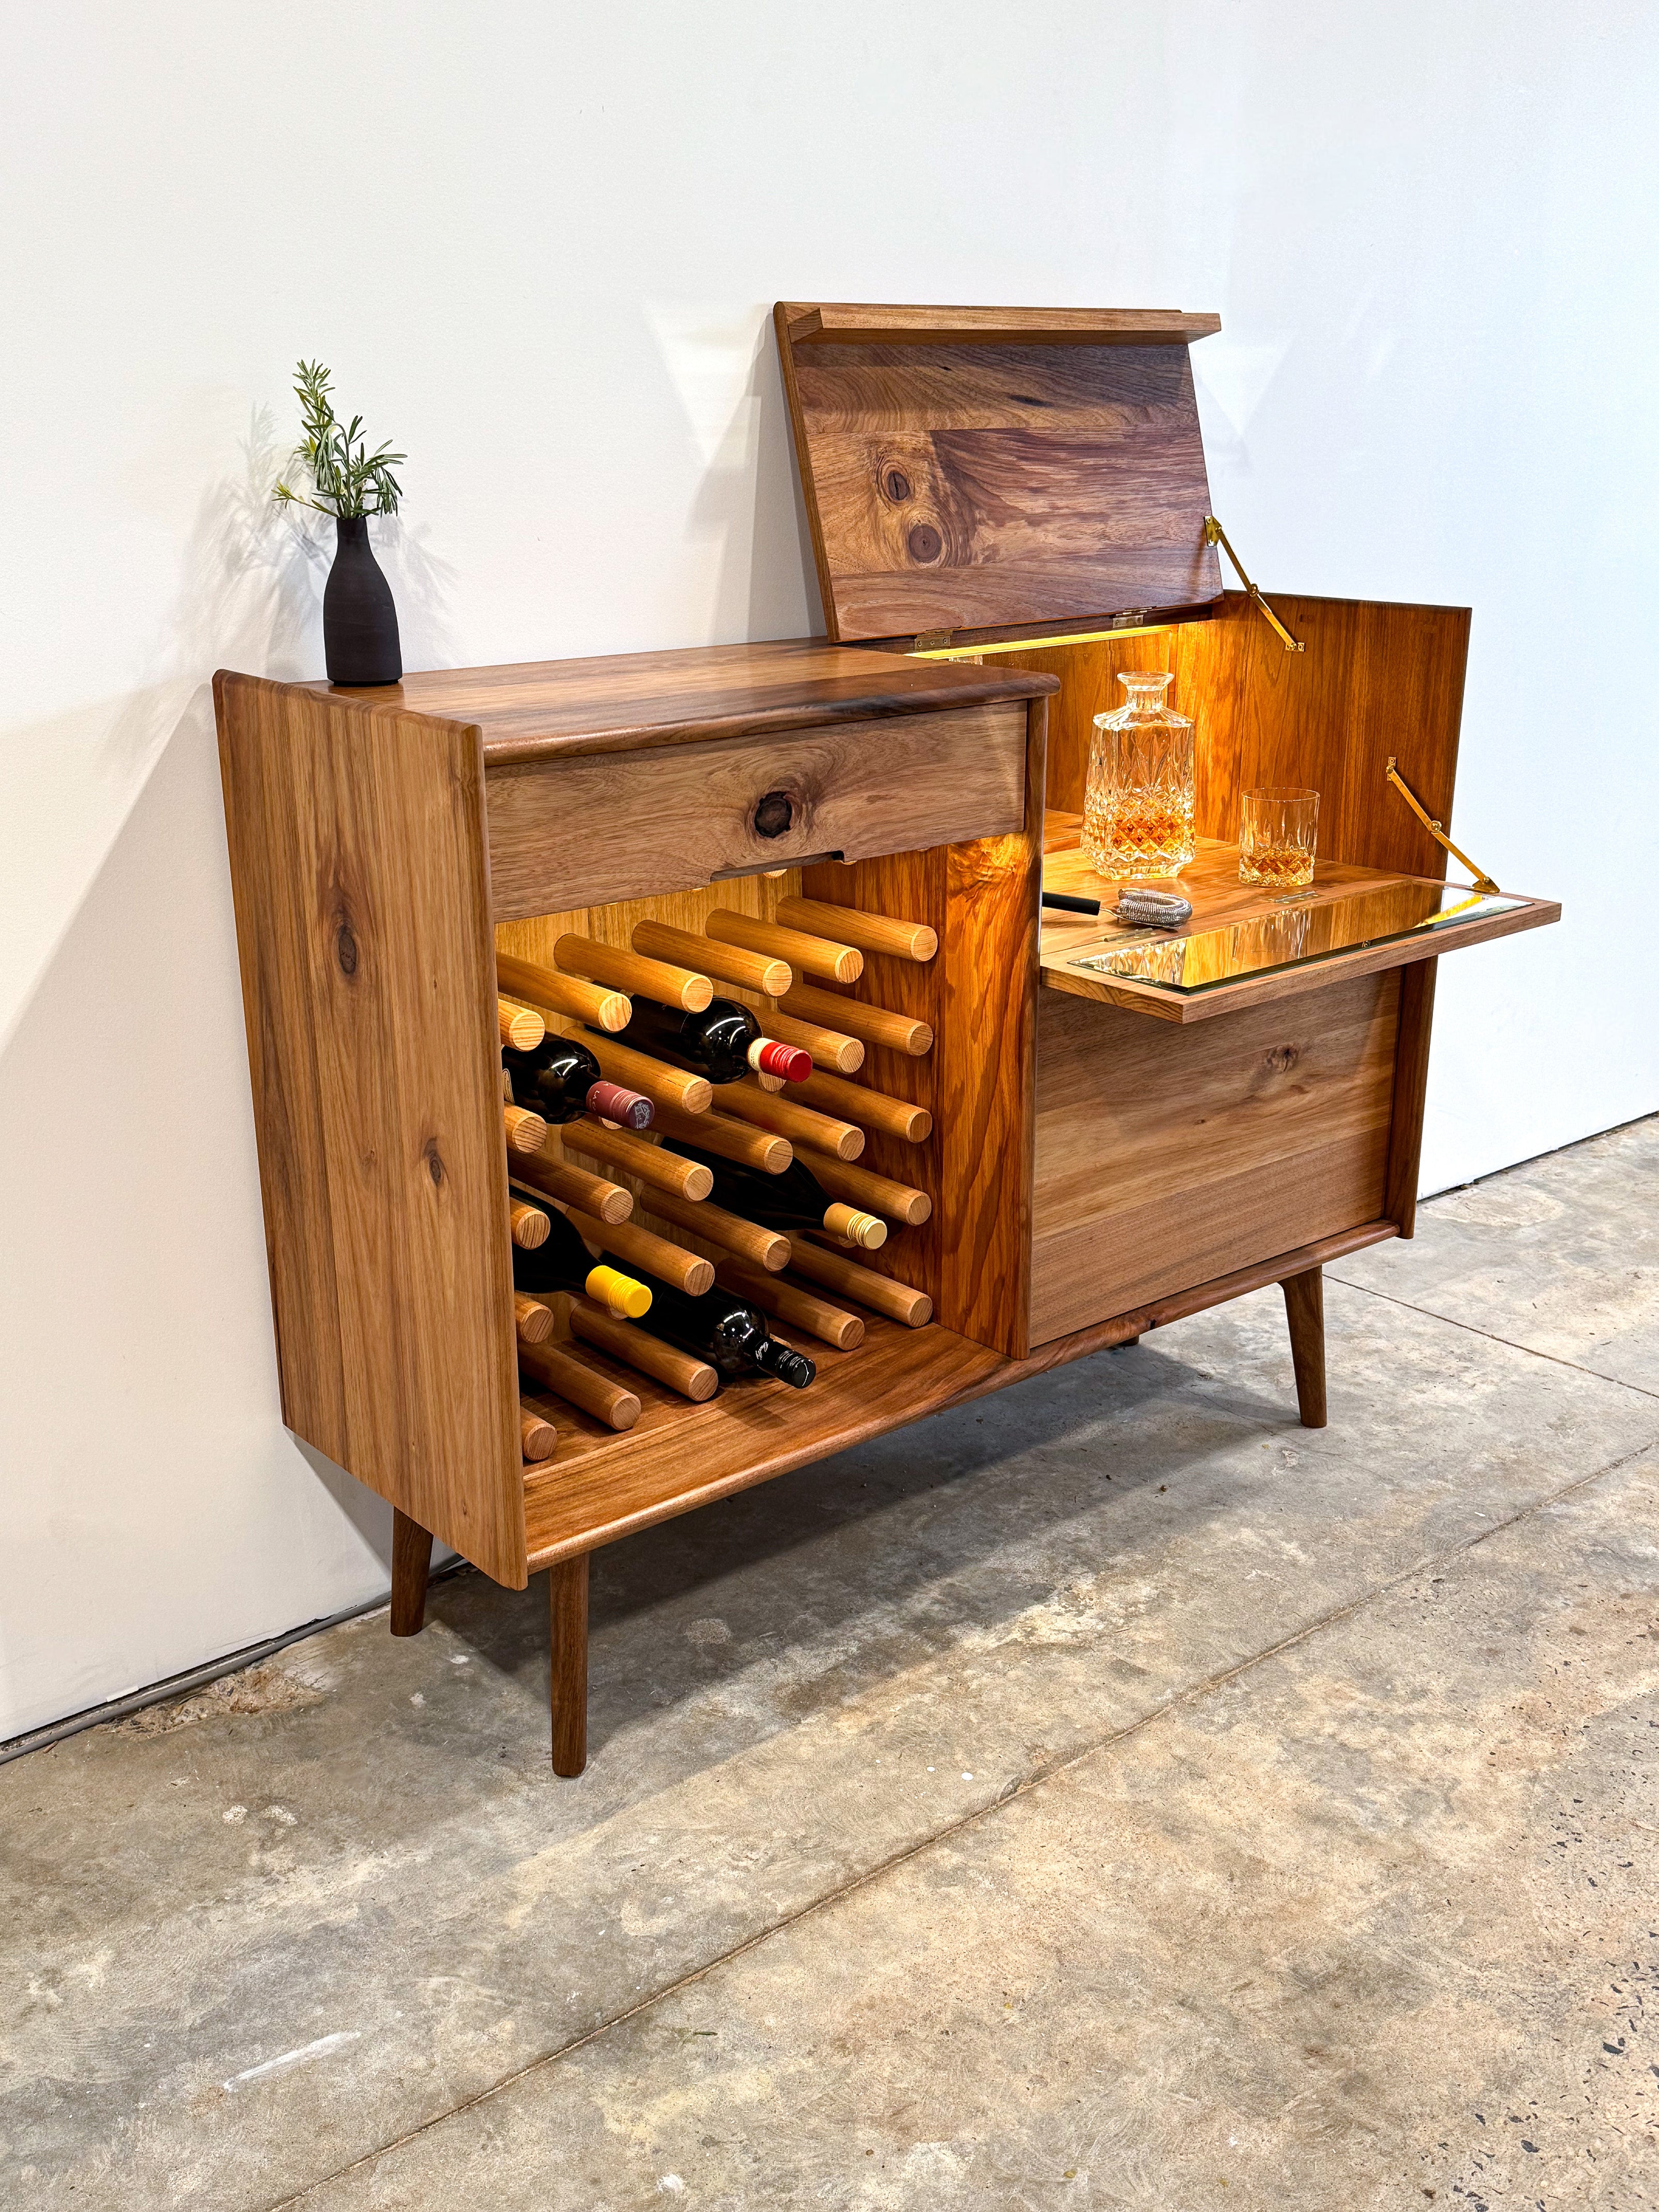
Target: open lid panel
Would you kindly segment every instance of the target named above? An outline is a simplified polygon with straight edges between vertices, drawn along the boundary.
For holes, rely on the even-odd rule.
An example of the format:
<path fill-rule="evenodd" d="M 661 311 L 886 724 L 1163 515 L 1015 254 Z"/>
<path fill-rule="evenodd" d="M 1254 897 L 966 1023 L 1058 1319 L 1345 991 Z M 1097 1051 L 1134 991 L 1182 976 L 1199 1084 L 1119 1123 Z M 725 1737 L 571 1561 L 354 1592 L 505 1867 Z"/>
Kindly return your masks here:
<path fill-rule="evenodd" d="M 1218 553 L 1205 539 L 1210 498 L 1188 353 L 1189 343 L 1219 330 L 1218 316 L 1166 311 L 851 306 L 781 301 L 775 311 L 778 341 L 830 638 L 839 641 L 974 642 L 1189 618 L 1209 611 L 1222 596 Z"/>

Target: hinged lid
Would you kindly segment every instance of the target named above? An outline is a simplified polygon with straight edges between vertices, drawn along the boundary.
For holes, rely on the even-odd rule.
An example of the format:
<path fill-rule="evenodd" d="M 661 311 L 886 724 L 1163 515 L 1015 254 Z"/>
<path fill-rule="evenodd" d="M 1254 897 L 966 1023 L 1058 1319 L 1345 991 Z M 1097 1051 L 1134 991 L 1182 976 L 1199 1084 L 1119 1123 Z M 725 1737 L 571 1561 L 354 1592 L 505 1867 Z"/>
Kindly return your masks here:
<path fill-rule="evenodd" d="M 1204 532 L 1210 497 L 1187 347 L 1219 328 L 1218 316 L 1164 311 L 940 308 L 781 302 L 775 318 L 830 638 L 838 641 L 910 639 L 928 632 L 938 646 L 1189 617 L 1221 599 L 1218 556 Z"/>

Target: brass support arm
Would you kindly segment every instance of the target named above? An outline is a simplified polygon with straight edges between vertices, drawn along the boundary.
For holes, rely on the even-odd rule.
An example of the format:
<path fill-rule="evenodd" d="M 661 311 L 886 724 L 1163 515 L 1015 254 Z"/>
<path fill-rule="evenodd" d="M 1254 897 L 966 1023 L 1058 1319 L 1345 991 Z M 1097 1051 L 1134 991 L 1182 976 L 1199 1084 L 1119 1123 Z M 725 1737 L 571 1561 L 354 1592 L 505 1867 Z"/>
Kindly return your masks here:
<path fill-rule="evenodd" d="M 1431 817 L 1397 769 L 1395 757 L 1390 756 L 1387 763 L 1385 775 L 1443 848 L 1459 860 L 1474 878 L 1474 889 L 1476 892 L 1495 894 L 1500 890 L 1496 881 L 1479 869 L 1474 862 L 1444 834 L 1440 820 Z"/>
<path fill-rule="evenodd" d="M 1281 640 L 1287 652 L 1303 653 L 1304 644 L 1294 638 L 1246 573 L 1220 523 L 1212 514 L 1205 519 L 1204 534 L 1206 545 L 1220 545 L 1228 556 L 1247 593 Z"/>

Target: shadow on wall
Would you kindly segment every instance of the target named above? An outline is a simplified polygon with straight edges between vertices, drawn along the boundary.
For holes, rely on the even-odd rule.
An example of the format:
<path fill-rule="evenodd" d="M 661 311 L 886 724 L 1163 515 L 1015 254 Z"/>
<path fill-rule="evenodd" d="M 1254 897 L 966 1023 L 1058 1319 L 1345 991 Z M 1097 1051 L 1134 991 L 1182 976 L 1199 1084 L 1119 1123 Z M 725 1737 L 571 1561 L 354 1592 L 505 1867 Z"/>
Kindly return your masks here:
<path fill-rule="evenodd" d="M 753 310 L 732 323 L 712 323 L 707 312 L 658 306 L 647 309 L 648 323 L 702 476 L 687 517 L 691 538 L 719 548 L 706 634 L 715 641 L 762 640 L 802 634 L 803 587 L 806 597 L 808 630 L 823 631 L 808 520 L 796 470 L 787 404 L 769 313 L 763 315 L 757 330 Z"/>
<path fill-rule="evenodd" d="M 322 674 L 321 601 L 333 552 L 333 526 L 322 514 L 276 506 L 270 494 L 289 454 L 278 442 L 270 410 L 255 409 L 240 442 L 240 465 L 204 492 L 179 559 L 179 588 L 161 628 L 155 679 L 122 696 L 10 734 L 5 751 L 18 765 L 0 800 L 19 858 L 8 902 L 19 917 L 5 950 L 15 965 L 0 1000 L 0 1047 L 47 975 L 53 956 L 134 805 L 167 748 L 178 739 L 213 735 L 210 678 L 220 665 L 290 681 Z M 394 518 L 375 526 L 375 546 L 398 601 L 406 665 L 440 665 L 455 658 L 446 612 L 453 573 L 430 552 L 427 531 L 410 532 Z"/>

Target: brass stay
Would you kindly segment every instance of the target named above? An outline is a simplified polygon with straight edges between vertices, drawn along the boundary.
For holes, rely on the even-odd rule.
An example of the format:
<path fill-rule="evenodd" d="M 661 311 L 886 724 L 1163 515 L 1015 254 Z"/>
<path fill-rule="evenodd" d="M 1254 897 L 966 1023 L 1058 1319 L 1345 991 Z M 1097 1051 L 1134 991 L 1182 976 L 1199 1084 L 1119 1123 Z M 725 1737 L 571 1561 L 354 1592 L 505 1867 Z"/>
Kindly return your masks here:
<path fill-rule="evenodd" d="M 1220 545 L 1228 556 L 1248 595 L 1281 640 L 1287 652 L 1303 653 L 1304 644 L 1294 638 L 1249 576 L 1218 520 L 1212 514 L 1205 519 L 1204 538 L 1206 545 Z"/>
<path fill-rule="evenodd" d="M 1476 892 L 1498 894 L 1499 887 L 1494 879 L 1479 869 L 1474 862 L 1444 834 L 1440 820 L 1431 817 L 1397 769 L 1396 757 L 1390 756 L 1385 771 L 1386 779 L 1399 791 L 1413 811 L 1443 848 L 1459 860 L 1474 878 L 1473 888 Z"/>

